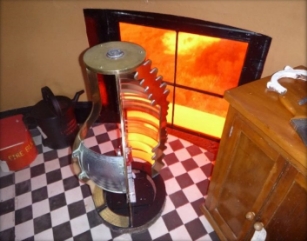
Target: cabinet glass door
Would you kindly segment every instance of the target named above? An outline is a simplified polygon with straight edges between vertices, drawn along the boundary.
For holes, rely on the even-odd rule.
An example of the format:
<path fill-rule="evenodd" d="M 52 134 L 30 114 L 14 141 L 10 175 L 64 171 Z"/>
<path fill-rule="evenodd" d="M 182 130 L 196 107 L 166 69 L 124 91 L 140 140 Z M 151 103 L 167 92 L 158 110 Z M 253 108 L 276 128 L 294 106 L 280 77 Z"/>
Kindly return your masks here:
<path fill-rule="evenodd" d="M 216 201 L 211 202 L 209 209 L 216 220 L 220 220 L 220 226 L 225 232 L 229 234 L 229 239 L 237 239 L 241 240 L 253 225 L 257 217 L 257 213 L 272 190 L 281 170 L 285 167 L 285 161 L 278 153 L 271 149 L 270 145 L 254 131 L 243 121 L 238 118 L 233 122 L 232 131 L 229 133 L 230 137 L 225 140 L 229 146 L 218 161 L 215 168 L 220 164 L 224 167 L 218 175 L 218 182 L 215 186 Z M 255 217 L 249 220 L 245 217 L 249 213 L 254 213 Z"/>

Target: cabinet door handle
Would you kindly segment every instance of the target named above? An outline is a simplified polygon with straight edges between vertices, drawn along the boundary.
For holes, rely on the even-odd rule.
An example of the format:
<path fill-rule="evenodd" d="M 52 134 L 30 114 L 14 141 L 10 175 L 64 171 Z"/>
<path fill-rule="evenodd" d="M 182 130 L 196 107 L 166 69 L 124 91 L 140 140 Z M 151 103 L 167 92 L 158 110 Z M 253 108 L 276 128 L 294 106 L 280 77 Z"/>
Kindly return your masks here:
<path fill-rule="evenodd" d="M 259 231 L 263 229 L 264 225 L 262 222 L 256 222 L 254 225 L 254 229 L 257 231 Z"/>
<path fill-rule="evenodd" d="M 255 216 L 255 213 L 253 212 L 248 212 L 246 215 L 246 219 L 251 220 L 253 220 Z"/>

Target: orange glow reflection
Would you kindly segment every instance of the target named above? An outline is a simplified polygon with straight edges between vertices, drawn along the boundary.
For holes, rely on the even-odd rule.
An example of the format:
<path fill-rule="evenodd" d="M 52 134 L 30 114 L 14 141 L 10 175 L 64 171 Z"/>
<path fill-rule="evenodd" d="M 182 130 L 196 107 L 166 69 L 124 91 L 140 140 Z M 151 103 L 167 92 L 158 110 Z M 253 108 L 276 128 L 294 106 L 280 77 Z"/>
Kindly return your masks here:
<path fill-rule="evenodd" d="M 201 46 L 205 48 L 215 42 L 219 42 L 221 40 L 218 38 L 216 38 L 186 33 L 180 33 L 180 35 L 178 39 L 178 47 L 179 45 L 178 54 L 181 55 L 191 55 L 191 53 L 196 52 L 199 46 Z M 174 54 L 176 46 L 176 33 L 174 32 L 167 32 L 162 36 L 162 40 L 165 48 L 164 49 L 164 53 L 169 54 Z"/>
<path fill-rule="evenodd" d="M 175 92 L 172 85 L 175 79 L 177 84 L 221 95 L 223 95 L 225 90 L 238 86 L 238 84 L 248 45 L 248 43 L 181 32 L 177 33 L 175 31 L 124 23 L 120 23 L 120 32 L 122 41 L 127 41 L 136 43 L 144 47 L 147 53 L 147 58 L 152 60 L 153 66 L 158 68 L 159 74 L 163 76 L 164 81 L 170 83 L 168 87 L 171 93 L 168 98 L 171 104 L 167 118 L 169 123 L 173 123 L 178 126 L 215 137 L 220 139 L 224 125 L 226 114 L 228 110 L 228 103 L 224 100 L 217 97 L 200 94 L 196 92 L 181 89 L 177 86 Z M 172 120 L 173 95 L 175 100 L 174 111 L 174 119 Z M 176 39 L 178 40 L 177 55 L 176 54 Z M 177 61 L 176 72 L 174 72 L 175 68 L 175 61 Z"/>

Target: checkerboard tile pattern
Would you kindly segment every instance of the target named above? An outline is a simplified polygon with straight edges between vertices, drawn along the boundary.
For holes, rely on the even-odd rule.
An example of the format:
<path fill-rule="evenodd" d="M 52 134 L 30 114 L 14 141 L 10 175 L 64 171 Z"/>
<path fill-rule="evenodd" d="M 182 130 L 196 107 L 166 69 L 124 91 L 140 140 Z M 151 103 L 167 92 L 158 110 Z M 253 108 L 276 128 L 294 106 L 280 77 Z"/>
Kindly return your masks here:
<path fill-rule="evenodd" d="M 159 174 L 164 178 L 167 194 L 165 206 L 161 215 L 153 225 L 140 233 L 122 234 L 115 233 L 105 226 L 96 211 L 88 185 L 80 182 L 71 169 L 71 148 L 56 150 L 51 149 L 42 145 L 42 138 L 38 130 L 34 129 L 31 132 L 39 154 L 29 167 L 15 172 L 5 173 L 0 173 L 0 240 L 46 240 L 73 240 L 77 241 L 104 240 L 153 240 L 157 241 L 174 240 L 201 240 L 205 241 L 218 240 L 217 235 L 200 211 L 200 206 L 205 199 L 213 166 L 213 159 L 214 155 L 188 142 L 169 135 L 164 161 L 166 165 Z M 89 131 L 85 142 L 88 148 L 106 154 L 113 152 L 120 144 L 120 135 L 116 124 L 100 124 L 92 127 Z"/>

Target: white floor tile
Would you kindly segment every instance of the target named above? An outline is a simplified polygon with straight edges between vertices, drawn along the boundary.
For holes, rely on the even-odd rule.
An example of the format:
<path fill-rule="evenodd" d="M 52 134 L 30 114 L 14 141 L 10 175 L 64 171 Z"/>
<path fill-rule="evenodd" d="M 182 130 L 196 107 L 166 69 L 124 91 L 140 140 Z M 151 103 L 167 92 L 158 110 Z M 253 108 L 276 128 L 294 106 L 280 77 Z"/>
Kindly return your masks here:
<path fill-rule="evenodd" d="M 181 188 L 177 182 L 175 178 L 172 178 L 165 181 L 166 194 L 167 193 L 169 195 L 178 191 L 182 189 Z"/>
<path fill-rule="evenodd" d="M 58 156 L 59 158 L 69 155 L 71 155 L 71 147 L 68 147 L 60 149 L 57 150 Z"/>
<path fill-rule="evenodd" d="M 76 202 L 76 200 L 82 200 L 83 198 L 82 192 L 80 188 L 79 189 L 79 185 L 78 187 L 71 189 L 65 192 L 66 202 L 68 205 L 74 202 Z"/>
<path fill-rule="evenodd" d="M 34 240 L 41 241 L 39 240 L 44 241 L 54 241 L 53 233 L 52 229 L 47 229 L 49 230 L 46 230 L 37 234 L 34 236 Z"/>
<path fill-rule="evenodd" d="M 15 182 L 16 184 L 24 181 L 29 180 L 31 175 L 30 174 L 30 168 L 25 168 L 25 169 L 15 172 Z"/>
<path fill-rule="evenodd" d="M 15 197 L 15 208 L 16 210 L 19 209 L 26 207 L 32 204 L 32 197 L 31 192 L 28 192 L 21 195 L 17 195 L 19 196 Z"/>
<path fill-rule="evenodd" d="M 104 142 L 106 143 L 99 144 L 99 146 L 101 153 L 105 153 L 107 152 L 114 151 L 114 148 L 111 142 Z"/>
<path fill-rule="evenodd" d="M 52 225 L 54 227 L 65 222 L 70 219 L 67 206 L 62 207 L 55 210 L 51 211 L 51 215 Z"/>
<path fill-rule="evenodd" d="M 210 160 L 203 154 L 198 154 L 200 155 L 195 155 L 193 158 L 195 162 L 196 162 L 199 167 L 200 167 L 208 163 L 210 163 Z"/>
<path fill-rule="evenodd" d="M 15 226 L 15 212 L 9 212 L 9 213 L 2 215 L 0 221 L 0 231 L 2 231 L 12 227 Z"/>
<path fill-rule="evenodd" d="M 175 151 L 175 154 L 179 161 L 183 161 L 188 159 L 192 157 L 191 156 L 187 150 L 185 149 L 182 149 Z"/>
<path fill-rule="evenodd" d="M 73 236 L 75 236 L 84 232 L 90 229 L 88 219 L 86 214 L 85 214 L 71 220 L 70 222 L 71 224 L 71 228 Z"/>
<path fill-rule="evenodd" d="M 70 165 L 68 165 L 61 168 L 62 179 L 65 179 L 74 175 L 76 174 L 73 173 L 72 166 Z"/>
<path fill-rule="evenodd" d="M 104 124 L 100 124 L 102 125 L 98 125 L 93 128 L 92 128 L 94 133 L 96 136 L 107 132 Z"/>
<path fill-rule="evenodd" d="M 50 172 L 54 170 L 56 170 L 60 168 L 59 159 L 56 159 L 52 160 L 45 162 L 45 171 L 46 173 Z"/>
<path fill-rule="evenodd" d="M 197 218 L 198 218 L 198 216 L 194 209 L 190 203 L 189 203 L 177 208 L 177 212 L 181 219 L 184 224 L 185 224 Z"/>
<path fill-rule="evenodd" d="M 202 193 L 201 193 L 197 187 L 198 186 L 193 185 L 188 187 L 184 189 L 183 190 L 183 191 L 189 202 L 192 202 L 197 200 L 203 197 Z"/>
<path fill-rule="evenodd" d="M 186 241 L 191 240 L 191 238 L 188 232 L 185 227 L 186 226 L 181 226 L 171 231 L 170 234 L 172 238 L 172 240 L 177 241 Z"/>
<path fill-rule="evenodd" d="M 204 173 L 200 168 L 195 168 L 197 169 L 194 169 L 190 171 L 189 170 L 189 174 L 194 183 L 199 183 L 199 182 L 204 180 L 207 179 L 206 175 Z"/>
<path fill-rule="evenodd" d="M 64 190 L 63 181 L 61 180 L 58 181 L 47 185 L 48 196 L 49 198 L 56 195 L 64 192 Z"/>
<path fill-rule="evenodd" d="M 170 196 L 166 196 L 166 198 L 163 211 L 162 210 L 162 215 L 163 215 L 172 211 L 175 210 L 175 207 L 173 203 L 169 197 Z"/>
<path fill-rule="evenodd" d="M 120 138 L 121 136 L 121 134 L 119 130 L 117 129 L 115 130 L 109 131 L 108 133 L 110 140 L 114 140 Z"/>
<path fill-rule="evenodd" d="M 8 186 L 4 188 L 0 189 L 0 202 L 2 202 L 10 199 L 15 197 L 15 186 L 11 185 L 9 186 Z"/>
<path fill-rule="evenodd" d="M 40 164 L 44 163 L 44 160 L 42 152 L 41 154 L 38 154 L 34 161 L 32 163 L 31 162 L 29 166 L 32 167 L 33 167 Z"/>
<path fill-rule="evenodd" d="M 113 241 L 132 241 L 132 239 L 130 235 L 128 234 L 123 234 L 113 239 Z"/>
<path fill-rule="evenodd" d="M 182 164 L 180 163 L 182 162 L 177 162 L 177 163 L 170 165 L 169 168 L 174 176 L 178 176 L 184 173 L 186 173 L 186 171 Z"/>
<path fill-rule="evenodd" d="M 209 233 L 214 231 L 214 230 L 211 225 L 208 221 L 204 216 L 200 216 L 200 220 L 204 226 L 207 232 Z"/>
<path fill-rule="evenodd" d="M 33 191 L 42 187 L 48 186 L 47 185 L 46 175 L 44 174 L 41 175 L 37 176 L 33 178 L 31 178 L 31 187 L 32 191 Z"/>
<path fill-rule="evenodd" d="M 98 241 L 102 239 L 102 235 L 103 235 L 103 239 L 108 240 L 112 238 L 112 236 L 109 228 L 104 225 L 105 224 L 101 224 L 95 227 L 90 230 L 91 232 L 93 241 Z"/>
<path fill-rule="evenodd" d="M 29 220 L 29 221 L 24 222 L 15 226 L 15 240 L 22 240 L 30 237 L 34 235 L 34 229 L 33 220 Z"/>
<path fill-rule="evenodd" d="M 155 239 L 168 233 L 168 230 L 162 218 L 159 218 L 156 222 L 149 227 L 148 230 L 150 234 L 152 239 Z"/>
<path fill-rule="evenodd" d="M 49 200 L 47 199 L 40 201 L 33 204 L 32 207 L 33 219 L 35 218 L 43 215 L 50 212 Z"/>
<path fill-rule="evenodd" d="M 95 136 L 91 136 L 93 137 L 90 137 L 84 140 L 83 142 L 86 147 L 89 148 L 97 145 L 97 141 Z"/>

